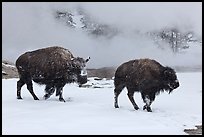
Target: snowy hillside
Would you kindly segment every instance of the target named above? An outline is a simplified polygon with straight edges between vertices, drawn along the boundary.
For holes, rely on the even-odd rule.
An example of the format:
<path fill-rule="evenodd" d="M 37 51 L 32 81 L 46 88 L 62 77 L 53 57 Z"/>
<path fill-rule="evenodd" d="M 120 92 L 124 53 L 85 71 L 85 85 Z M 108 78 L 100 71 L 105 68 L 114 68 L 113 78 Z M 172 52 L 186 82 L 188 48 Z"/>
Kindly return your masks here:
<path fill-rule="evenodd" d="M 55 16 L 58 21 L 60 21 L 64 23 L 69 27 L 74 28 L 74 29 L 84 31 L 93 36 L 104 36 L 107 38 L 111 38 L 119 33 L 119 32 L 118 28 L 114 27 L 114 26 L 102 23 L 96 20 L 88 14 L 86 12 L 84 9 L 73 9 L 75 10 L 61 11 L 56 11 Z"/>
<path fill-rule="evenodd" d="M 63 95 L 66 102 L 59 102 L 57 97 L 53 95 L 49 100 L 43 100 L 44 90 L 44 86 L 40 86 L 34 83 L 34 89 L 36 94 L 40 100 L 38 101 L 34 100 L 24 85 L 22 89 L 22 94 L 23 100 L 16 100 L 16 83 L 18 79 L 2 79 L 2 135 L 16 134 L 43 135 L 47 134 L 52 135 L 66 135 L 70 134 L 77 135 L 81 134 L 83 135 L 87 134 L 90 135 L 94 134 L 99 135 L 106 134 L 132 134 L 139 135 L 147 134 L 154 135 L 152 134 L 181 135 L 186 134 L 183 130 L 187 128 L 192 128 L 196 125 L 202 124 L 202 72 L 195 72 L 193 73 L 178 73 L 178 78 L 180 82 L 180 87 L 171 94 L 166 93 L 160 94 L 152 104 L 152 108 L 153 112 L 151 113 L 141 110 L 144 104 L 139 93 L 134 94 L 136 101 L 140 108 L 138 111 L 134 110 L 126 94 L 126 88 L 119 97 L 119 109 L 115 109 L 113 106 L 113 92 L 114 88 L 113 84 L 113 80 L 108 80 L 104 79 L 100 80 L 94 80 L 94 78 L 90 78 L 86 86 L 80 88 L 75 84 L 69 84 L 64 87 Z"/>

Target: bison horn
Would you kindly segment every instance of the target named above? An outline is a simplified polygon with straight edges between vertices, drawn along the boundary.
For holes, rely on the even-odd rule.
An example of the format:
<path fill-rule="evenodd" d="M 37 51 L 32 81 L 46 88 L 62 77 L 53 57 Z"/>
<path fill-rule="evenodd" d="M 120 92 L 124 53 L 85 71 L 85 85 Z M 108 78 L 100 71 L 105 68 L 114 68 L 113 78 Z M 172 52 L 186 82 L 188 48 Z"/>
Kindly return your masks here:
<path fill-rule="evenodd" d="M 89 56 L 86 60 L 87 63 L 90 59 L 90 58 Z"/>

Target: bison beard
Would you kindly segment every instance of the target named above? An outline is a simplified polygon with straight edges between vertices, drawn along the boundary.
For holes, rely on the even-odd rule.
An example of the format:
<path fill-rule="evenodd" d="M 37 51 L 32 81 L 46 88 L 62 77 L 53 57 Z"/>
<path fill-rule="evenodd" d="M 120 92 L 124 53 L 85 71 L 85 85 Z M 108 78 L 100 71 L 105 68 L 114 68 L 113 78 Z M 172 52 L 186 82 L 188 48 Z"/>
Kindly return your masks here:
<path fill-rule="evenodd" d="M 16 60 L 16 65 L 19 75 L 20 80 L 17 83 L 17 99 L 22 99 L 21 94 L 21 89 L 24 84 L 26 84 L 29 91 L 35 100 L 38 100 L 38 98 L 33 91 L 32 80 L 37 83 L 46 85 L 45 88 L 45 92 L 44 99 L 48 99 L 55 91 L 56 89 L 56 96 L 59 96 L 59 100 L 65 102 L 65 101 L 62 96 L 62 90 L 66 83 L 78 82 L 80 85 L 87 82 L 87 74 L 85 68 L 86 64 L 89 60 L 91 58 L 89 58 L 85 60 L 84 59 L 79 57 L 75 58 L 70 51 L 64 48 L 55 46 L 56 47 L 50 47 L 24 53 Z"/>
<path fill-rule="evenodd" d="M 171 68 L 162 66 L 161 64 L 154 60 L 148 59 L 139 59 L 137 60 L 132 60 L 124 63 L 118 67 L 115 73 L 114 83 L 115 87 L 114 92 L 114 98 L 115 100 L 114 104 L 115 108 L 119 108 L 118 103 L 118 97 L 122 90 L 126 87 L 128 91 L 127 95 L 134 108 L 134 109 L 138 110 L 139 108 L 134 99 L 134 92 L 136 91 L 141 93 L 141 96 L 145 104 L 143 108 L 143 110 L 147 110 L 148 112 L 152 112 L 152 111 L 150 106 L 155 99 L 155 96 L 159 94 L 160 92 L 165 90 L 170 92 L 175 89 L 180 86 L 179 85 L 175 71 Z"/>

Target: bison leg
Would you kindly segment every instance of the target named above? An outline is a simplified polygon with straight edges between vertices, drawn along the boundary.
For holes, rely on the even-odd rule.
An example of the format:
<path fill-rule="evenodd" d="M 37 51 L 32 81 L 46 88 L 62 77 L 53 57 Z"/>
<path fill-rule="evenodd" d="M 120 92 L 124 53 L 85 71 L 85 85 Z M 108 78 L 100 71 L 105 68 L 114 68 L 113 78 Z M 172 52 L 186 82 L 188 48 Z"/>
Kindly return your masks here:
<path fill-rule="evenodd" d="M 31 94 L 33 96 L 34 100 L 40 100 L 38 98 L 33 91 L 33 86 L 32 81 L 30 81 L 25 84 L 27 84 L 27 88 Z"/>
<path fill-rule="evenodd" d="M 49 98 L 54 92 L 55 90 L 54 86 L 46 85 L 45 92 L 46 92 L 44 96 L 44 98 L 45 100 Z"/>
<path fill-rule="evenodd" d="M 22 99 L 21 94 L 21 90 L 22 86 L 26 83 L 24 81 L 20 79 L 17 83 L 17 99 Z"/>
<path fill-rule="evenodd" d="M 62 94 L 63 88 L 64 87 L 57 87 L 56 90 L 56 95 L 59 95 L 59 101 L 66 102 L 63 98 Z"/>
<path fill-rule="evenodd" d="M 128 89 L 128 93 L 127 94 L 129 99 L 133 106 L 135 110 L 138 110 L 139 108 L 134 99 L 134 90 Z"/>
<path fill-rule="evenodd" d="M 148 112 L 152 112 L 150 105 L 151 105 L 155 98 L 155 95 L 151 94 L 153 95 L 147 95 L 143 93 L 141 93 L 143 101 L 145 102 L 143 103 L 146 103 L 143 108 L 143 110 L 147 109 Z"/>
<path fill-rule="evenodd" d="M 114 106 L 115 108 L 119 108 L 118 103 L 118 97 L 121 92 L 125 86 L 123 85 L 119 85 L 121 86 L 117 86 L 114 90 L 114 96 L 115 94 L 114 101 L 115 99 Z"/>

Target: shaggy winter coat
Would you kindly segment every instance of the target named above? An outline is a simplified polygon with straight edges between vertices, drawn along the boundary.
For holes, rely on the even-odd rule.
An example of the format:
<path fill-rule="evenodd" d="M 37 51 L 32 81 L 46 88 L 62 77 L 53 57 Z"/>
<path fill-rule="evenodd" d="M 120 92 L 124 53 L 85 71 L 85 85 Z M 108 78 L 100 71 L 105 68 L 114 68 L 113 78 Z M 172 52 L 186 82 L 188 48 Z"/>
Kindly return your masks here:
<path fill-rule="evenodd" d="M 157 96 L 160 92 L 165 90 L 170 92 L 174 89 L 176 89 L 179 85 L 175 71 L 171 68 L 162 66 L 161 64 L 154 60 L 150 59 L 137 59 L 135 60 L 131 60 L 127 62 L 124 63 L 118 67 L 115 73 L 114 83 L 115 87 L 114 91 L 115 97 L 115 108 L 118 108 L 118 97 L 124 87 L 126 87 L 128 91 L 128 97 L 136 110 L 139 109 L 139 108 L 134 100 L 133 96 L 135 91 L 140 92 L 143 100 L 146 104 L 143 108 L 143 109 L 147 109 L 148 113 L 152 111 L 150 107 L 151 103 L 154 101 L 155 97 L 156 94 Z"/>

